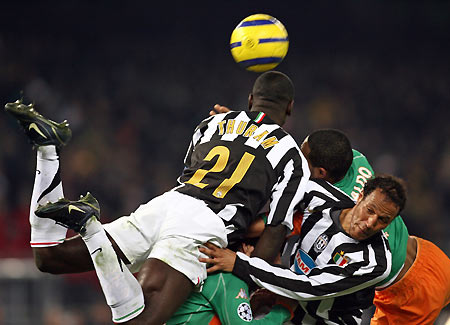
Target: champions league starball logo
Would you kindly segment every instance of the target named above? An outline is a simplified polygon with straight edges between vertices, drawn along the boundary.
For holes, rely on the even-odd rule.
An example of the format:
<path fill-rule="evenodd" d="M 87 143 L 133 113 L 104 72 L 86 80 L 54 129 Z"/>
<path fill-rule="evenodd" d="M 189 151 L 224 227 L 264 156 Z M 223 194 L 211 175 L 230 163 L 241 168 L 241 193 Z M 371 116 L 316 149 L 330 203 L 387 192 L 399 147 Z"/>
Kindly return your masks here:
<path fill-rule="evenodd" d="M 238 316 L 243 320 L 247 322 L 251 322 L 253 318 L 252 313 L 252 311 L 250 305 L 246 302 L 244 303 L 242 303 L 238 306 L 237 311 Z"/>

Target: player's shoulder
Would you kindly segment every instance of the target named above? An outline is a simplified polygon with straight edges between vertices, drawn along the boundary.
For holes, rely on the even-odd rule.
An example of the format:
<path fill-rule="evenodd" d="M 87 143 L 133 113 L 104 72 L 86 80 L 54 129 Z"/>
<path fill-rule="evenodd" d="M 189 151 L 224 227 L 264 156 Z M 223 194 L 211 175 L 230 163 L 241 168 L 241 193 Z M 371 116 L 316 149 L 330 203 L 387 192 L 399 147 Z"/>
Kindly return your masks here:
<path fill-rule="evenodd" d="M 371 237 L 362 242 L 366 245 L 370 245 L 374 250 L 375 251 L 377 251 L 386 255 L 391 255 L 391 252 L 388 240 L 388 236 L 389 236 L 383 229 L 375 234 Z"/>
<path fill-rule="evenodd" d="M 229 119 L 231 117 L 237 115 L 238 112 L 233 111 L 229 111 L 229 112 L 212 115 L 205 118 L 198 123 L 195 129 L 196 130 L 205 130 L 212 126 L 214 126 L 222 121 L 227 118 L 228 115 Z"/>
<path fill-rule="evenodd" d="M 364 154 L 357 150 L 353 148 L 352 151 L 353 155 L 353 159 L 362 159 L 366 158 Z"/>
<path fill-rule="evenodd" d="M 227 111 L 229 112 L 219 113 L 205 117 L 200 123 L 204 123 L 204 122 L 208 123 L 214 120 L 221 120 L 227 117 L 230 118 L 237 116 L 240 112 L 238 111 Z"/>
<path fill-rule="evenodd" d="M 393 233 L 395 237 L 401 236 L 399 235 L 401 234 L 406 238 L 409 236 L 408 229 L 401 216 L 399 215 L 386 227 L 386 231 L 389 233 Z"/>
<path fill-rule="evenodd" d="M 310 178 L 306 184 L 306 192 L 313 192 L 317 195 L 321 194 L 329 197 L 336 201 L 341 200 L 352 200 L 344 191 L 323 179 L 315 178 Z"/>
<path fill-rule="evenodd" d="M 354 201 L 344 192 L 330 183 L 322 179 L 312 178 L 307 181 L 305 189 L 305 195 L 297 208 L 307 212 L 317 211 L 316 207 L 328 208 L 332 207 L 341 208 L 350 208 L 354 206 Z"/>
<path fill-rule="evenodd" d="M 346 176 L 352 178 L 353 176 L 355 177 L 360 174 L 366 178 L 370 178 L 374 175 L 374 171 L 367 158 L 364 154 L 354 149 L 352 149 L 353 153 L 353 158 L 352 163 Z"/>
<path fill-rule="evenodd" d="M 353 158 L 352 165 L 360 166 L 364 166 L 368 168 L 372 169 L 372 168 L 367 158 L 364 154 L 359 151 L 355 149 L 352 149 L 353 154 Z"/>

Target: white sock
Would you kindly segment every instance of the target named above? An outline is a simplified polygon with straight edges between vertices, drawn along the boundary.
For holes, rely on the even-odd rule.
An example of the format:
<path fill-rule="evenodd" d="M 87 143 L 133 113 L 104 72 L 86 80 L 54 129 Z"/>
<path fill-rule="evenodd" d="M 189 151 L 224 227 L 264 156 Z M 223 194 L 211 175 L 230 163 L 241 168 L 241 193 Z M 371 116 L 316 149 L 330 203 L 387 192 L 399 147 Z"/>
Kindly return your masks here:
<path fill-rule="evenodd" d="M 43 205 L 49 202 L 54 202 L 63 197 L 63 189 L 59 169 L 59 158 L 55 146 L 45 146 L 37 148 L 37 154 L 36 173 L 31 202 L 29 219 L 31 227 L 31 236 L 30 245 L 33 247 L 45 247 L 58 245 L 63 242 L 66 237 L 67 229 L 60 225 L 56 224 L 54 220 L 38 217 L 33 213 L 39 205 Z"/>
<path fill-rule="evenodd" d="M 126 322 L 140 314 L 144 308 L 144 298 L 142 289 L 137 280 L 120 259 L 115 252 L 110 241 L 107 236 L 102 224 L 93 216 L 86 222 L 85 229 L 81 235 L 91 255 L 95 268 L 98 277 L 107 302 L 111 309 L 113 318 L 113 322 L 118 323 Z"/>

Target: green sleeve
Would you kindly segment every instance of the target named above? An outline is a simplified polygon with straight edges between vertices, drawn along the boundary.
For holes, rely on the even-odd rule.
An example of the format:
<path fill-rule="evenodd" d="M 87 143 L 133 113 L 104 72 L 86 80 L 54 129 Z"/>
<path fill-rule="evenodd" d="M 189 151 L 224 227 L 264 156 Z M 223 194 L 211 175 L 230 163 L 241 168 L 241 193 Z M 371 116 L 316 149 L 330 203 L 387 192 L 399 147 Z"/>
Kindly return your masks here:
<path fill-rule="evenodd" d="M 268 314 L 263 317 L 265 318 L 255 320 L 254 319 L 252 323 L 261 324 L 283 324 L 288 321 L 290 320 L 291 315 L 289 311 L 284 307 L 280 305 L 275 305 Z"/>
<path fill-rule="evenodd" d="M 290 319 L 291 314 L 288 310 L 280 305 L 276 305 L 263 319 L 254 320 L 250 306 L 248 285 L 237 277 L 230 273 L 219 273 L 214 275 L 215 286 L 208 287 L 209 292 L 204 292 L 205 297 L 208 299 L 223 325 L 229 325 L 250 324 L 254 323 L 259 324 L 282 324 Z M 209 275 L 207 281 L 212 280 Z"/>
<path fill-rule="evenodd" d="M 264 219 L 263 220 L 265 225 L 267 225 L 268 212 L 262 212 L 264 213 L 260 213 L 258 216 L 258 218 Z"/>
<path fill-rule="evenodd" d="M 390 274 L 382 281 L 376 285 L 378 287 L 383 287 L 389 283 L 400 271 L 405 261 L 407 253 L 407 244 L 409 236 L 408 230 L 401 216 L 399 214 L 384 230 L 385 236 L 387 236 L 390 248 L 392 255 L 392 266 Z"/>

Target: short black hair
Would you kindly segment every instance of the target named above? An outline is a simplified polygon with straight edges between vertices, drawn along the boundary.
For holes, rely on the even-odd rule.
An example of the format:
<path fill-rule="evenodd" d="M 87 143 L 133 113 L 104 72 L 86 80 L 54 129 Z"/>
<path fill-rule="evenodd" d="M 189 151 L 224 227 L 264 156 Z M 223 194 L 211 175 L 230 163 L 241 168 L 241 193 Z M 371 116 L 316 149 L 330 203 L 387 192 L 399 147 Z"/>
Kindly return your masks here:
<path fill-rule="evenodd" d="M 252 238 L 244 238 L 241 240 L 234 242 L 230 243 L 227 247 L 229 249 L 233 251 L 238 252 L 239 250 L 242 246 L 242 244 L 248 244 L 246 245 L 256 246 L 257 243 L 259 239 L 259 237 L 256 237 Z"/>
<path fill-rule="evenodd" d="M 340 180 L 344 177 L 351 165 L 353 160 L 353 154 L 350 142 L 347 136 L 341 131 L 334 129 L 321 129 L 313 132 L 308 136 L 308 143 L 310 150 L 309 158 L 310 162 L 313 167 L 323 167 L 328 173 L 329 177 L 333 179 L 336 182 Z"/>
<path fill-rule="evenodd" d="M 294 99 L 294 86 L 291 80 L 288 76 L 281 72 L 277 71 L 269 71 L 260 75 L 256 80 L 252 89 L 252 93 L 255 99 L 258 99 L 278 103 L 288 103 Z"/>
<path fill-rule="evenodd" d="M 367 196 L 371 193 L 378 188 L 395 204 L 397 205 L 399 209 L 398 214 L 404 209 L 406 202 L 406 188 L 404 184 L 404 181 L 391 175 L 380 175 L 375 177 L 368 180 L 364 188 L 363 193 L 363 198 Z"/>

